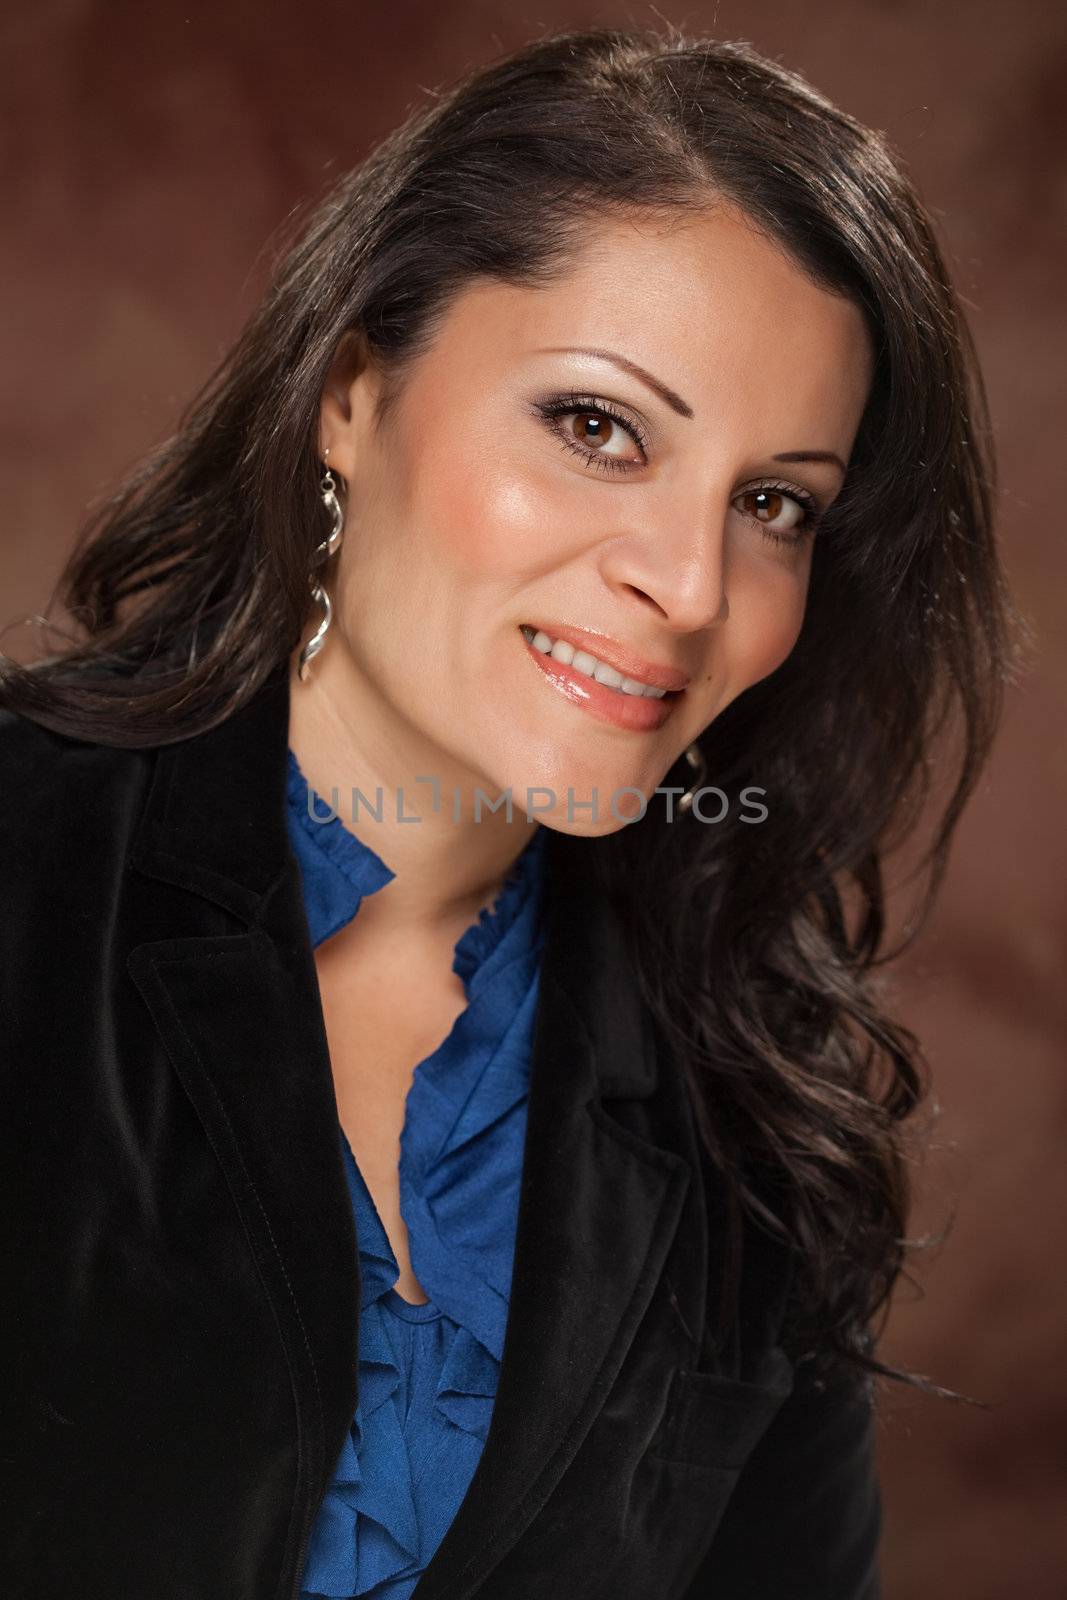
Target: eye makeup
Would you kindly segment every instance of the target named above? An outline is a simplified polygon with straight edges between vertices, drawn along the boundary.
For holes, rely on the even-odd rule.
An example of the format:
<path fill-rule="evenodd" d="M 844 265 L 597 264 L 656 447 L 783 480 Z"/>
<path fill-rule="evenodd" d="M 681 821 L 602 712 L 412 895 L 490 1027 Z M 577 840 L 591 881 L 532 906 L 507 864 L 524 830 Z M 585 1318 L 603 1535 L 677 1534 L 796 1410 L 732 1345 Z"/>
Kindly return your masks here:
<path fill-rule="evenodd" d="M 608 400 L 583 391 L 572 390 L 533 403 L 532 410 L 568 452 L 577 455 L 582 464 L 602 472 L 632 472 L 647 464 L 648 436 L 639 422 Z M 746 520 L 754 524 L 768 542 L 781 546 L 797 546 L 813 534 L 822 518 L 823 509 L 815 495 L 798 485 L 779 479 L 759 480 L 739 492 L 731 503 Z M 642 464 L 624 460 L 584 444 L 561 425 L 565 417 L 583 415 L 604 420 L 622 429 L 637 446 L 646 460 Z M 801 519 L 786 531 L 775 531 L 759 514 L 743 510 L 737 503 L 751 497 L 769 495 L 792 501 L 802 511 Z"/>
<path fill-rule="evenodd" d="M 562 418 L 569 415 L 588 415 L 607 420 L 623 429 L 647 458 L 648 439 L 644 430 L 638 422 L 618 409 L 613 402 L 589 394 L 572 391 L 533 404 L 535 413 L 567 449 L 576 451 L 581 459 L 600 470 L 618 471 L 634 470 L 633 463 L 624 462 L 598 451 L 583 446 L 559 425 Z"/>

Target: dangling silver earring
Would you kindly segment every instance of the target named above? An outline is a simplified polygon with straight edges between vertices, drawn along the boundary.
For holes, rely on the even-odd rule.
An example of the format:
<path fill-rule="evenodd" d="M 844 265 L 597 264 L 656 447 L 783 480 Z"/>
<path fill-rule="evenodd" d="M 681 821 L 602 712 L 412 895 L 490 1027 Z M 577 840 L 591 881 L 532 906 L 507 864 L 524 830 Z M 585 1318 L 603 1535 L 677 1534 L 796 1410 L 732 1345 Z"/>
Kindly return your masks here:
<path fill-rule="evenodd" d="M 686 813 L 692 805 L 695 793 L 703 785 L 706 774 L 706 765 L 703 753 L 699 745 L 694 742 L 687 747 L 684 753 L 685 758 L 690 767 L 697 770 L 697 777 L 688 790 L 683 793 L 678 802 L 678 813 Z"/>
<path fill-rule="evenodd" d="M 309 582 L 312 599 L 322 609 L 323 618 L 314 634 L 300 652 L 298 667 L 299 678 L 303 681 L 308 679 L 310 663 L 322 648 L 332 620 L 332 607 L 329 595 L 324 586 L 315 578 L 314 569 L 332 557 L 340 546 L 343 534 L 344 514 L 336 492 L 337 486 L 332 472 L 328 465 L 329 447 L 324 452 L 327 462 L 320 486 L 320 492 L 323 503 L 331 519 L 331 528 L 327 538 L 316 547 L 312 560 L 312 572 Z"/>

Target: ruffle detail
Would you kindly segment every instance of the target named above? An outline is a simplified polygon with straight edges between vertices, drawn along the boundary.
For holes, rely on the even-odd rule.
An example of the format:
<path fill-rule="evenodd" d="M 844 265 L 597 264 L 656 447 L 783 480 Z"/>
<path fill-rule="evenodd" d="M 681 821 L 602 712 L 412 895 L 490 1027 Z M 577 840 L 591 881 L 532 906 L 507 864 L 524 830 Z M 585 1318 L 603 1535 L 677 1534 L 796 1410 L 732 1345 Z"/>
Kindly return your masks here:
<path fill-rule="evenodd" d="M 545 844 L 545 829 L 540 825 L 512 866 L 493 905 L 480 910 L 477 920 L 462 934 L 455 947 L 452 970 L 460 977 L 469 996 L 473 991 L 475 978 L 494 950 L 511 928 L 532 890 L 539 881 L 542 873 Z"/>
<path fill-rule="evenodd" d="M 436 1404 L 441 1413 L 454 1425 L 483 1443 L 487 1437 L 499 1379 L 500 1363 L 467 1328 L 458 1327 L 443 1365 L 436 1389 Z"/>
<path fill-rule="evenodd" d="M 417 1068 L 408 1095 L 406 1120 L 400 1136 L 400 1205 L 409 1233 L 409 1247 L 414 1274 L 434 1303 L 467 1327 L 498 1363 L 502 1357 L 509 1300 L 527 1109 L 529 1042 L 538 995 L 538 948 L 507 958 L 507 938 L 496 947 L 485 987 L 459 1019 L 441 1047 Z M 490 1019 L 504 1010 L 512 1019 L 503 1036 L 496 1037 Z"/>
<path fill-rule="evenodd" d="M 398 1450 L 394 1410 L 385 1404 L 391 1393 L 387 1373 L 377 1387 L 371 1383 L 375 1364 L 369 1355 L 360 1359 L 361 1384 L 366 1386 L 312 1531 L 303 1578 L 302 1595 L 342 1600 L 375 1588 L 389 1580 L 418 1574 L 419 1527 L 407 1454 L 402 1439 Z M 389 1471 L 365 1477 L 359 1462 L 364 1455 L 388 1465 Z"/>
<path fill-rule="evenodd" d="M 344 1132 L 338 1127 L 356 1226 L 361 1278 L 357 1409 L 311 1535 L 301 1596 L 344 1600 L 373 1591 L 375 1600 L 406 1600 L 444 1535 L 468 1487 L 487 1437 L 496 1394 L 507 1318 L 524 1145 L 529 1063 L 543 943 L 541 910 L 545 833 L 540 827 L 515 862 L 492 907 L 484 909 L 455 945 L 453 965 L 469 1000 L 445 1041 L 414 1070 L 400 1141 L 400 1198 L 413 1269 L 429 1300 L 416 1306 L 397 1295 L 398 1263 Z M 308 817 L 308 787 L 290 751 L 290 833 L 300 860 L 314 944 L 354 917 L 362 897 L 395 876 L 337 817 L 320 824 Z"/>
<path fill-rule="evenodd" d="M 372 1591 L 390 1596 L 407 1593 L 407 1580 L 417 1581 L 466 1490 L 488 1433 L 501 1363 L 467 1327 L 437 1308 L 433 1299 L 421 1307 L 403 1302 L 393 1310 L 398 1269 L 388 1238 L 344 1134 L 339 1130 L 360 1248 L 361 1298 L 357 1408 L 312 1532 L 303 1575 L 301 1595 L 343 1600 Z M 414 1433 L 406 1425 L 417 1397 L 420 1373 L 410 1382 L 404 1348 L 405 1327 L 434 1336 L 416 1344 L 416 1359 L 433 1383 L 432 1413 Z M 440 1495 L 442 1477 L 429 1469 L 438 1453 L 452 1491 L 447 1504 Z M 421 1475 L 415 1467 L 418 1455 L 424 1456 Z M 373 1470 L 364 1472 L 362 1462 L 373 1462 Z"/>
<path fill-rule="evenodd" d="M 287 810 L 289 836 L 300 867 L 304 901 L 313 947 L 343 928 L 354 918 L 364 897 L 387 885 L 396 875 L 377 854 L 346 827 L 340 816 L 310 788 L 291 748 L 287 758 Z"/>

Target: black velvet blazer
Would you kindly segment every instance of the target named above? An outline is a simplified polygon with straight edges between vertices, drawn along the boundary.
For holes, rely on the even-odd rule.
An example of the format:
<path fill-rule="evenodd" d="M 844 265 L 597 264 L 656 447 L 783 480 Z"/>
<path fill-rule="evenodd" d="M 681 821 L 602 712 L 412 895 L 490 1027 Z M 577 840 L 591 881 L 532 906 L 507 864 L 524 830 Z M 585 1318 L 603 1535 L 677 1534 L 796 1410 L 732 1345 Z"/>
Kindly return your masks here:
<path fill-rule="evenodd" d="M 23 718 L 0 713 L 0 1045 L 3 1262 L 0 1587 L 7 1600 L 295 1600 L 311 1527 L 356 1405 L 359 1272 L 317 976 L 284 812 L 289 691 L 286 667 L 241 711 L 205 735 L 144 751 L 62 739 Z M 550 839 L 547 942 L 535 1036 L 512 1294 L 492 1427 L 465 1501 L 414 1593 L 428 1600 L 877 1600 L 881 1508 L 869 1387 L 849 1381 L 818 1390 L 780 1343 L 792 1263 L 756 1229 L 746 1236 L 740 1319 L 725 1342 L 702 1338 L 725 1265 L 722 1187 L 698 1140 L 683 1079 L 636 994 L 620 930 L 606 903 L 580 890 L 582 841 L 556 833 Z"/>

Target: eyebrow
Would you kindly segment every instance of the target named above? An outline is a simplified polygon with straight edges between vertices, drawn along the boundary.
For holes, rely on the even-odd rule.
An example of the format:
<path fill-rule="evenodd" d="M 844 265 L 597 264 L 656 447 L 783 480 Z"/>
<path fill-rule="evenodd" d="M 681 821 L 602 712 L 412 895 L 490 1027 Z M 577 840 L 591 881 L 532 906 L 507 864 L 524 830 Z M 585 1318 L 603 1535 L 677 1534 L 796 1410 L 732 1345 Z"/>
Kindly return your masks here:
<path fill-rule="evenodd" d="M 635 362 L 618 353 L 594 347 L 546 347 L 533 353 L 540 354 L 581 354 L 610 362 L 640 380 L 655 393 L 677 414 L 691 420 L 695 414 L 691 406 L 674 391 Z M 837 466 L 844 475 L 847 466 L 835 452 L 820 450 L 783 452 L 772 457 L 776 462 L 829 462 Z"/>
<path fill-rule="evenodd" d="M 597 348 L 583 347 L 552 347 L 539 350 L 536 354 L 581 354 L 608 361 L 642 381 L 679 415 L 691 419 L 694 415 L 693 409 L 676 393 L 636 363 L 621 354 Z"/>
<path fill-rule="evenodd" d="M 847 470 L 845 463 L 836 453 L 829 451 L 793 451 L 775 455 L 773 459 L 778 462 L 828 462 L 836 465 L 844 475 Z"/>

